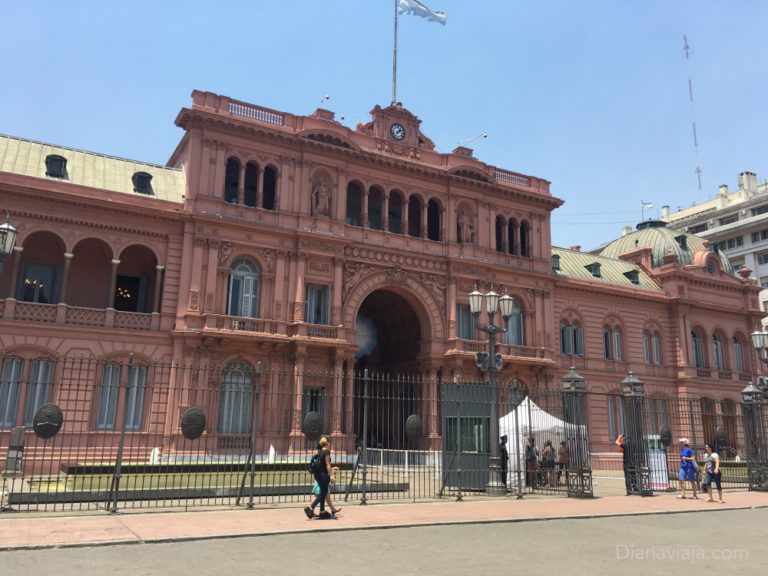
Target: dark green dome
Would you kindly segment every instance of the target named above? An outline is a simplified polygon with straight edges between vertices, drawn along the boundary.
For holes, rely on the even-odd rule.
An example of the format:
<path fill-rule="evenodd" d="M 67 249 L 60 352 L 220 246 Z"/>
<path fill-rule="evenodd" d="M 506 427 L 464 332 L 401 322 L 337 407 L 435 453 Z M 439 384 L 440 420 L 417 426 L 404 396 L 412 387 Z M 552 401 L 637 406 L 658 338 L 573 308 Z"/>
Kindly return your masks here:
<path fill-rule="evenodd" d="M 710 250 L 705 244 L 706 240 L 695 235 L 667 228 L 666 222 L 658 220 L 648 220 L 637 225 L 636 230 L 609 243 L 598 253 L 602 256 L 617 258 L 621 255 L 642 248 L 650 248 L 652 252 L 652 264 L 655 269 L 664 265 L 664 256 L 670 253 L 675 254 L 680 265 L 689 265 L 694 263 L 694 257 L 696 253 Z M 728 259 L 723 253 L 713 252 L 721 263 L 722 269 L 732 273 L 732 267 Z"/>

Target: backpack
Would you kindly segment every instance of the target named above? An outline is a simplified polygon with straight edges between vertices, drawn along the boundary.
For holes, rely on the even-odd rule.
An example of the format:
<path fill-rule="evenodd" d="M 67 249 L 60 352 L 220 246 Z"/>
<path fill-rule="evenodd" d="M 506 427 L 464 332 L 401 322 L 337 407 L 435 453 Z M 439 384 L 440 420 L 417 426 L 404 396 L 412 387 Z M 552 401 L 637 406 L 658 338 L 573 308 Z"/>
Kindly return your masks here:
<path fill-rule="evenodd" d="M 546 457 L 547 461 L 554 462 L 555 458 L 555 451 L 553 446 L 549 445 L 548 446 L 548 450 L 547 455 Z"/>
<path fill-rule="evenodd" d="M 308 465 L 308 471 L 315 477 L 321 470 L 321 466 L 320 453 L 313 455 Z"/>

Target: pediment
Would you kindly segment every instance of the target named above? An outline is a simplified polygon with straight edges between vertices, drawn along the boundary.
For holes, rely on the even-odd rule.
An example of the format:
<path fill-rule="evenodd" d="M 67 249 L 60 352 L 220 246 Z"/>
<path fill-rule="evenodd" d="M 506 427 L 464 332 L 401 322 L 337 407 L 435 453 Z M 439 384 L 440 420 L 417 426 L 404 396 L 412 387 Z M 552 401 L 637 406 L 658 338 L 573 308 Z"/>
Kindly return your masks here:
<path fill-rule="evenodd" d="M 353 142 L 340 134 L 314 129 L 302 132 L 298 134 L 299 138 L 309 140 L 342 148 L 359 151 L 361 149 Z"/>
<path fill-rule="evenodd" d="M 487 183 L 495 183 L 495 179 L 489 174 L 475 167 L 467 166 L 461 166 L 453 168 L 449 172 L 449 174 L 460 177 Z"/>

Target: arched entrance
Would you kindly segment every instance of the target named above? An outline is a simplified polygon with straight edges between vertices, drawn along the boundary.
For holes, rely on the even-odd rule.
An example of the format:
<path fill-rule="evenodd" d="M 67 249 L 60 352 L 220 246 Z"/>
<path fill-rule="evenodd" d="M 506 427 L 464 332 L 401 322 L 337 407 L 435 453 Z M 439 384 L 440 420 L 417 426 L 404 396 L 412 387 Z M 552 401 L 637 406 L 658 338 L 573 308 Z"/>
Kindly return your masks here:
<path fill-rule="evenodd" d="M 369 294 L 362 302 L 356 318 L 356 328 L 358 349 L 355 365 L 355 430 L 359 440 L 365 438 L 369 447 L 376 449 L 404 449 L 410 446 L 405 430 L 405 423 L 409 416 L 420 411 L 424 388 L 419 372 L 419 358 L 422 351 L 422 327 L 416 311 L 404 297 L 391 289 L 378 289 Z"/>
<path fill-rule="evenodd" d="M 356 321 L 357 343 L 359 347 L 355 367 L 356 371 L 367 369 L 372 373 L 381 373 L 396 374 L 413 373 L 417 368 L 417 359 L 421 351 L 421 342 L 422 332 L 419 320 L 413 307 L 400 295 L 390 290 L 381 289 L 375 291 L 365 298 L 359 310 Z"/>

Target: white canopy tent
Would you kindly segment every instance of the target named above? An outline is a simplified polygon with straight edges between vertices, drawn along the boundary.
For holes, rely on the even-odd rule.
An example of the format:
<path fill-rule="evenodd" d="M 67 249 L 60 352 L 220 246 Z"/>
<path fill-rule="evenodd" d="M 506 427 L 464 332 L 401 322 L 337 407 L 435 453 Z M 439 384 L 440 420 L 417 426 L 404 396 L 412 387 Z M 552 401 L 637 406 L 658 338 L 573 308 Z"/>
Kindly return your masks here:
<path fill-rule="evenodd" d="M 577 437 L 578 426 L 566 422 L 547 412 L 530 399 L 526 397 L 516 408 L 499 419 L 499 437 L 507 436 L 506 444 L 509 456 L 507 485 L 508 489 L 517 487 L 518 476 L 517 471 L 519 466 L 521 472 L 520 476 L 521 482 L 525 482 L 525 448 L 528 438 L 534 436 L 535 444 L 540 454 L 546 441 L 550 440 L 556 451 L 561 441 Z M 581 425 L 582 440 L 587 441 L 587 433 L 586 426 Z"/>

